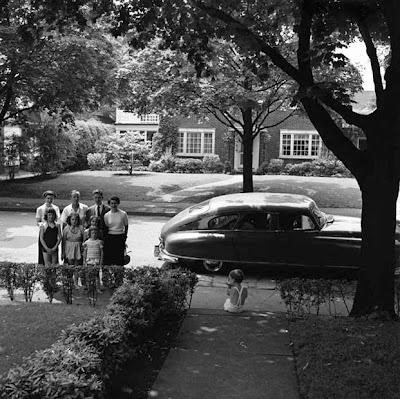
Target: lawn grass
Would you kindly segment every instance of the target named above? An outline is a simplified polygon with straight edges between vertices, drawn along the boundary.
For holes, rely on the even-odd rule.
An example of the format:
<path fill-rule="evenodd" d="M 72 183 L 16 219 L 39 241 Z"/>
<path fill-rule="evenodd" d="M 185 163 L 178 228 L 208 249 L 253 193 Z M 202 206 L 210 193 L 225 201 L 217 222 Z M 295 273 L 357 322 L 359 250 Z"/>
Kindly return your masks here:
<path fill-rule="evenodd" d="M 306 319 L 291 322 L 289 328 L 294 347 L 301 397 L 305 399 L 356 399 L 360 398 L 377 399 L 400 399 L 400 322 L 381 322 L 370 320 L 356 320 L 349 318 L 337 318 L 311 317 Z"/>
<path fill-rule="evenodd" d="M 77 324 L 90 318 L 104 311 L 104 306 L 97 306 L 94 308 L 87 305 L 74 305 L 39 303 L 29 303 L 20 302 L 15 304 L 0 306 L 0 375 L 12 367 L 18 364 L 22 364 L 23 357 L 32 354 L 34 351 L 43 349 L 48 347 L 55 342 L 62 330 L 73 323 Z"/>
<path fill-rule="evenodd" d="M 223 174 L 177 174 L 163 173 L 135 172 L 131 175 L 124 172 L 102 171 L 79 171 L 77 172 L 66 173 L 60 174 L 54 178 L 45 177 L 38 176 L 31 178 L 18 179 L 14 181 L 0 181 L 0 189 L 1 197 L 23 198 L 37 198 L 40 203 L 43 192 L 50 189 L 56 192 L 57 196 L 55 203 L 60 199 L 70 199 L 70 193 L 72 189 L 78 189 L 81 193 L 81 199 L 84 201 L 91 201 L 93 190 L 99 188 L 103 190 L 106 199 L 112 195 L 117 195 L 123 200 L 135 201 L 156 200 L 163 195 L 195 185 L 221 181 L 231 177 Z"/>

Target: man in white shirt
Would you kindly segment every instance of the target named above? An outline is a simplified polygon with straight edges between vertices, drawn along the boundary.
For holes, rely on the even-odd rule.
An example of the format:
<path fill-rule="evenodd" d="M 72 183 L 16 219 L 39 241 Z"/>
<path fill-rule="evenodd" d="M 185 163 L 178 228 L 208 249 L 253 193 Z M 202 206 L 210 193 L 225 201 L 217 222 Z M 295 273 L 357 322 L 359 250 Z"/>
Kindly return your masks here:
<path fill-rule="evenodd" d="M 88 206 L 82 203 L 80 203 L 80 192 L 76 190 L 72 190 L 71 193 L 71 204 L 65 207 L 62 212 L 60 219 L 64 225 L 67 223 L 67 219 L 72 213 L 76 213 L 78 214 L 80 219 L 80 223 L 82 226 L 86 226 L 86 215 L 88 210 Z"/>

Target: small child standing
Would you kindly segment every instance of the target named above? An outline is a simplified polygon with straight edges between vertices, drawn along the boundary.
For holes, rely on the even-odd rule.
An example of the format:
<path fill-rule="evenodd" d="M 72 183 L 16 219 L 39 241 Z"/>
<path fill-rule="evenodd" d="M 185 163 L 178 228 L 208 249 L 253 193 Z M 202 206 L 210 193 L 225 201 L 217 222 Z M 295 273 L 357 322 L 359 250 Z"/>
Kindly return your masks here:
<path fill-rule="evenodd" d="M 239 313 L 243 311 L 243 306 L 248 295 L 247 287 L 242 286 L 242 282 L 244 278 L 244 274 L 242 270 L 236 269 L 230 272 L 228 276 L 227 283 L 227 294 L 228 298 L 226 300 L 224 304 L 224 310 L 233 313 Z"/>
<path fill-rule="evenodd" d="M 83 245 L 84 253 L 83 257 L 84 259 L 84 266 L 97 266 L 101 269 L 103 262 L 103 242 L 98 237 L 98 229 L 95 227 L 89 227 L 89 238 L 85 241 Z M 99 272 L 96 277 L 96 286 L 98 291 L 100 292 L 100 277 Z"/>

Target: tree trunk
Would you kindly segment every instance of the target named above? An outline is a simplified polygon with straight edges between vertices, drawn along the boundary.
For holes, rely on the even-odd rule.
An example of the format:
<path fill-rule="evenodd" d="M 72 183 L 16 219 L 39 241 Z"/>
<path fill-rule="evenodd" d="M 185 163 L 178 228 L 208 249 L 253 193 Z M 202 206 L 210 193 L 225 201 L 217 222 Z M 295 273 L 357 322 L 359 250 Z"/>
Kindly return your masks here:
<path fill-rule="evenodd" d="M 254 192 L 253 185 L 253 142 L 252 119 L 252 108 L 246 108 L 242 113 L 244 126 L 242 142 L 243 144 L 243 192 Z"/>
<path fill-rule="evenodd" d="M 369 315 L 373 314 L 378 317 L 395 317 L 394 304 L 394 267 L 396 259 L 395 246 L 396 210 L 396 204 L 399 187 L 399 181 L 393 161 L 395 155 L 387 154 L 387 157 L 374 158 L 370 163 L 370 167 L 365 177 L 359 182 L 362 195 L 362 245 L 361 254 L 363 266 L 360 270 L 356 293 L 352 310 L 350 315 L 356 317 Z"/>

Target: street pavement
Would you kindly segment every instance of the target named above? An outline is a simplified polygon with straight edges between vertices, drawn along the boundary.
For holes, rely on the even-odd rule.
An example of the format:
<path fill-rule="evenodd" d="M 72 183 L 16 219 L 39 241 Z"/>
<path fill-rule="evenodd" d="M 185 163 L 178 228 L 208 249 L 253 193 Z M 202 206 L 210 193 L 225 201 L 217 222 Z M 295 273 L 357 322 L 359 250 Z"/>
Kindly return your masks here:
<path fill-rule="evenodd" d="M 0 261 L 31 262 L 37 262 L 38 228 L 36 225 L 35 216 L 34 212 L 12 212 L 0 211 Z M 160 266 L 162 262 L 153 257 L 153 253 L 154 245 L 158 244 L 158 239 L 160 231 L 163 225 L 168 219 L 167 217 L 153 216 L 129 216 L 129 230 L 127 242 L 130 253 L 131 259 L 129 266 L 139 266 L 143 265 Z"/>

